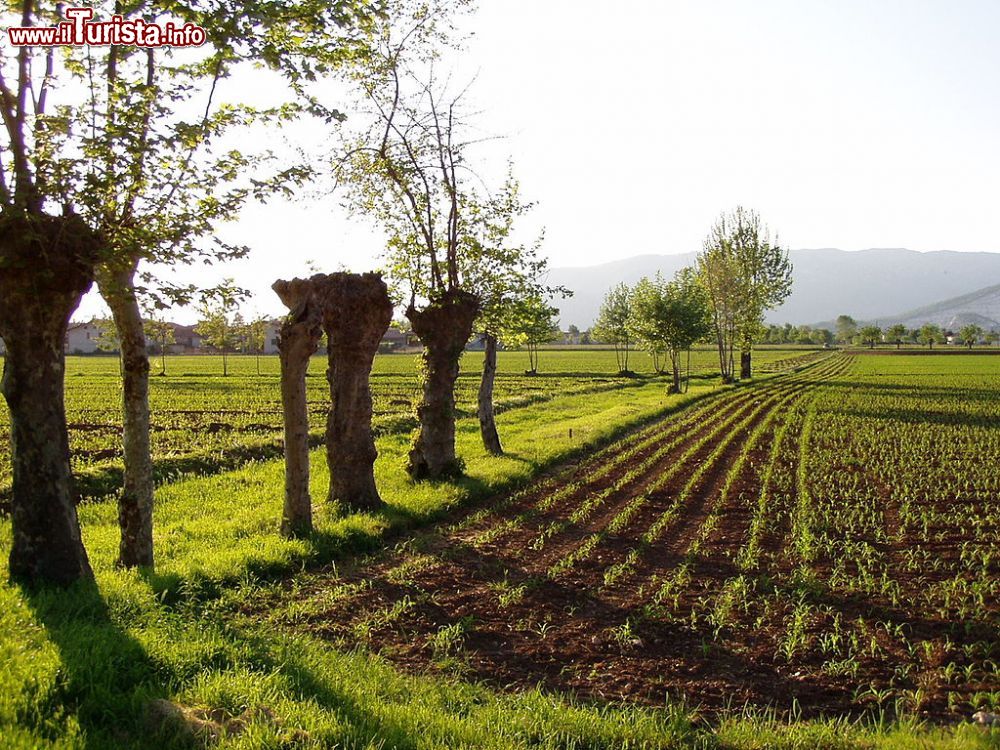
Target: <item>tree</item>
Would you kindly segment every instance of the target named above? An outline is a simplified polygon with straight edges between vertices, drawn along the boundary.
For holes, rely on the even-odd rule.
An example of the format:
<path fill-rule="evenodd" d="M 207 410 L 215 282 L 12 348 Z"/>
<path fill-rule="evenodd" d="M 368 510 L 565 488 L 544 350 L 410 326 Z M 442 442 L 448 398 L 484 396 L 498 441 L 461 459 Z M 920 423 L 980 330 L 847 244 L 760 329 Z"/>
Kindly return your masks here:
<path fill-rule="evenodd" d="M 886 334 L 887 341 L 895 344 L 898 350 L 908 335 L 908 331 L 905 325 L 901 324 L 894 324 L 887 329 Z"/>
<path fill-rule="evenodd" d="M 823 346 L 831 346 L 834 342 L 834 336 L 833 332 L 825 328 L 814 330 L 813 342 Z"/>
<path fill-rule="evenodd" d="M 668 323 L 666 319 L 667 312 L 664 296 L 664 282 L 659 272 L 653 281 L 646 277 L 639 280 L 630 292 L 631 301 L 629 318 L 627 322 L 629 335 L 650 355 L 655 373 L 660 374 L 664 371 L 662 367 L 667 348 L 664 338 L 664 331 Z"/>
<path fill-rule="evenodd" d="M 795 331 L 794 343 L 806 345 L 814 342 L 814 332 L 810 326 L 799 326 Z"/>
<path fill-rule="evenodd" d="M 245 291 L 231 286 L 231 279 L 227 283 L 206 295 L 198 307 L 199 321 L 195 327 L 196 331 L 206 345 L 219 351 L 222 356 L 223 376 L 228 376 L 228 352 L 236 347 L 239 341 L 240 324 L 233 312 L 238 308 L 240 298 L 246 295 Z"/>
<path fill-rule="evenodd" d="M 121 344 L 117 330 L 112 319 L 106 318 L 94 318 L 89 322 L 97 328 L 98 333 L 94 342 L 98 350 L 103 352 L 120 354 Z"/>
<path fill-rule="evenodd" d="M 984 332 L 982 328 L 975 324 L 968 324 L 961 329 L 959 334 L 962 341 L 970 350 L 982 337 Z"/>
<path fill-rule="evenodd" d="M 405 314 L 424 347 L 422 358 L 423 385 L 418 412 L 419 425 L 409 455 L 407 470 L 415 480 L 461 474 L 462 466 L 455 453 L 455 384 L 459 370 L 459 361 L 483 302 L 465 277 L 467 257 L 495 246 L 482 236 L 488 231 L 475 208 L 485 203 L 476 193 L 477 179 L 471 168 L 468 151 L 481 137 L 471 132 L 462 120 L 463 90 L 456 94 L 434 76 L 432 60 L 436 46 L 448 43 L 448 21 L 455 4 L 419 2 L 399 17 L 384 17 L 375 27 L 370 50 L 351 74 L 368 114 L 367 125 L 348 139 L 342 155 L 334 163 L 334 173 L 349 208 L 374 218 L 388 236 L 387 271 L 392 280 L 410 293 Z"/>
<path fill-rule="evenodd" d="M 240 61 L 286 62 L 285 69 L 303 76 L 322 71 L 337 50 L 347 55 L 346 44 L 337 45 L 334 32 L 351 35 L 366 12 L 362 0 L 275 2 L 245 5 L 218 2 L 114 4 L 116 17 L 197 26 L 205 41 L 201 47 L 79 46 L 60 49 L 21 47 L 15 56 L 3 56 L 0 92 L 7 142 L 0 145 L 3 155 L 2 210 L 15 237 L 34 236 L 31 256 L 21 253 L 22 239 L 9 244 L 8 259 L 49 256 L 58 247 L 60 260 L 39 262 L 5 279 L 33 289 L 38 300 L 50 299 L 44 284 L 28 278 L 43 271 L 62 292 L 51 299 L 65 308 L 45 321 L 58 328 L 69 314 L 95 279 L 119 330 L 123 366 L 124 486 L 118 502 L 122 537 L 118 561 L 125 566 L 152 565 L 152 467 L 149 453 L 148 360 L 139 302 L 144 293 L 186 295 L 187 290 L 156 283 L 142 267 L 235 257 L 246 251 L 207 238 L 215 222 L 236 214 L 244 201 L 301 180 L 307 169 L 272 167 L 269 160 L 231 150 L 203 148 L 229 128 L 265 121 L 274 123 L 305 109 L 286 106 L 255 108 L 219 102 L 218 85 Z M 51 514 L 68 516 L 51 524 L 53 535 L 76 525 L 75 515 L 64 512 L 67 472 L 37 465 L 33 472 L 14 472 L 22 486 L 60 477 L 47 492 L 55 499 L 19 516 L 14 526 L 24 529 Z M 70 532 L 76 555 L 31 551 L 34 556 L 48 556 L 61 573 L 44 561 L 35 566 L 14 565 L 31 578 L 68 579 L 90 573 L 75 532 Z M 5 26 L 56 25 L 63 5 L 27 1 L 4 13 Z M 53 446 L 62 445 L 58 415 L 47 429 L 38 422 L 33 433 Z M 49 390 L 59 389 L 60 367 L 39 363 L 50 375 Z M 43 338 L 20 324 L 15 313 L 8 322 L 36 341 Z M 5 289 L 2 295 L 30 315 L 33 311 Z M 18 529 L 11 556 L 24 557 Z M 12 344 L 13 361 L 20 361 L 20 345 Z M 309 61 L 321 49 L 324 62 Z M 51 460 L 62 465 L 63 459 L 50 450 Z M 62 217 L 52 216 L 53 207 L 62 207 Z M 14 176 L 13 190 L 6 184 L 8 173 Z"/>
<path fill-rule="evenodd" d="M 507 177 L 500 190 L 483 200 L 470 195 L 468 211 L 469 220 L 479 227 L 462 256 L 463 274 L 467 288 L 474 290 L 480 301 L 480 308 L 474 326 L 484 345 L 484 361 L 477 402 L 477 411 L 484 448 L 494 455 L 501 455 L 503 450 L 496 424 L 493 394 L 497 367 L 497 348 L 500 341 L 509 346 L 521 345 L 526 336 L 517 328 L 524 324 L 526 300 L 559 294 L 565 297 L 571 293 L 561 287 L 549 287 L 541 282 L 547 270 L 547 260 L 538 255 L 544 237 L 540 236 L 529 246 L 511 241 L 515 220 L 530 211 L 534 204 L 521 202 L 519 184 L 514 176 L 512 167 L 508 166 Z"/>
<path fill-rule="evenodd" d="M 678 272 L 672 281 L 666 283 L 658 273 L 655 280 L 643 279 L 637 283 L 632 296 L 632 329 L 637 339 L 643 341 L 649 351 L 664 354 L 669 358 L 673 380 L 670 392 L 679 393 L 682 389 L 680 373 L 681 355 L 684 351 L 689 351 L 691 346 L 711 333 L 711 322 L 707 297 L 694 269 L 686 268 Z"/>
<path fill-rule="evenodd" d="M 257 376 L 261 375 L 260 359 L 265 349 L 267 335 L 268 321 L 267 317 L 257 316 L 248 321 L 242 321 L 238 328 L 238 335 L 240 342 L 239 348 L 242 352 L 254 354 Z"/>
<path fill-rule="evenodd" d="M 989 345 L 1000 341 L 1000 332 L 994 331 L 996 330 L 991 330 L 985 334 L 984 338 L 988 346 Z"/>
<path fill-rule="evenodd" d="M 874 349 L 876 345 L 882 338 L 882 331 L 878 326 L 872 325 L 862 327 L 860 331 L 860 336 L 863 343 L 868 345 L 870 349 Z"/>
<path fill-rule="evenodd" d="M 791 292 L 792 268 L 787 253 L 772 236 L 755 211 L 737 207 L 734 211 L 720 215 L 705 241 L 703 251 L 698 257 L 698 273 L 707 294 L 712 315 L 723 380 L 729 382 L 735 377 L 734 352 L 738 345 L 741 352 L 740 377 L 749 378 L 752 374 L 752 348 L 762 335 L 765 312 L 781 304 Z"/>
<path fill-rule="evenodd" d="M 629 374 L 628 363 L 632 340 L 629 323 L 631 319 L 631 289 L 623 282 L 612 288 L 606 293 L 593 328 L 593 336 L 603 343 L 610 343 L 614 345 L 619 374 Z"/>
<path fill-rule="evenodd" d="M 166 376 L 166 352 L 168 347 L 175 343 L 174 326 L 170 323 L 164 320 L 153 317 L 149 317 L 144 320 L 144 330 L 146 338 L 154 343 L 159 354 L 160 358 L 160 376 Z"/>
<path fill-rule="evenodd" d="M 836 324 L 836 339 L 838 343 L 845 344 L 849 344 L 853 339 L 857 332 L 858 327 L 856 321 L 849 315 L 844 314 L 837 317 Z"/>
<path fill-rule="evenodd" d="M 529 369 L 526 374 L 537 375 L 539 346 L 553 340 L 558 330 L 556 324 L 559 310 L 549 305 L 541 296 L 536 294 L 515 302 L 507 331 L 509 339 L 514 342 L 523 341 L 529 356 Z"/>
<path fill-rule="evenodd" d="M 928 348 L 932 349 L 934 344 L 943 342 L 943 335 L 939 326 L 931 323 L 927 323 L 920 328 L 919 335 L 920 343 L 928 344 Z"/>

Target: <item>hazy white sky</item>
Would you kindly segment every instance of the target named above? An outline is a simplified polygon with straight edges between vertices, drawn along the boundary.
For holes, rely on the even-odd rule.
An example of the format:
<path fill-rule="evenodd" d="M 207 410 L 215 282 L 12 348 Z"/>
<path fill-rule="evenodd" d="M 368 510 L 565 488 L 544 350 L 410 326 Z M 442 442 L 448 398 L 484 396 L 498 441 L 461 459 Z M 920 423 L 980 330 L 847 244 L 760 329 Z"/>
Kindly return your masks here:
<path fill-rule="evenodd" d="M 879 247 L 999 251 L 995 218 L 1000 188 L 1000 2 L 993 0 L 749 0 L 484 0 L 465 25 L 473 35 L 457 64 L 456 77 L 479 76 L 472 91 L 483 129 L 506 137 L 484 149 L 483 158 L 497 166 L 512 156 L 526 196 L 539 202 L 534 219 L 547 230 L 546 251 L 553 265 L 589 265 L 638 254 L 695 251 L 718 212 L 740 204 L 757 208 L 788 247 Z M 345 219 L 330 197 L 290 205 L 254 206 L 224 232 L 254 248 L 252 259 L 199 273 L 202 282 L 228 275 L 257 292 L 256 309 L 275 314 L 282 308 L 268 288 L 275 278 L 306 274 L 310 259 L 323 269 L 376 267 L 382 240 L 375 228 Z"/>

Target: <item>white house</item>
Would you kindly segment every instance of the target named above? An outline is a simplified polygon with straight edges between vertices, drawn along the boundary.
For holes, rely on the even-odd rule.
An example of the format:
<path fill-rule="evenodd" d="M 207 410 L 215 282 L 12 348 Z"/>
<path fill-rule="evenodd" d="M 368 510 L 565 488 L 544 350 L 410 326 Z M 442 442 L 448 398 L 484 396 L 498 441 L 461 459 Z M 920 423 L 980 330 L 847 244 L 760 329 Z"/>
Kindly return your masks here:
<path fill-rule="evenodd" d="M 101 329 L 92 322 L 84 322 L 80 323 L 71 323 L 68 328 L 65 340 L 65 351 L 69 354 L 89 354 L 98 351 L 98 341 L 101 335 Z"/>
<path fill-rule="evenodd" d="M 263 353 L 269 355 L 278 353 L 278 337 L 282 321 L 279 319 L 273 319 L 266 322 L 265 327 L 265 332 Z"/>

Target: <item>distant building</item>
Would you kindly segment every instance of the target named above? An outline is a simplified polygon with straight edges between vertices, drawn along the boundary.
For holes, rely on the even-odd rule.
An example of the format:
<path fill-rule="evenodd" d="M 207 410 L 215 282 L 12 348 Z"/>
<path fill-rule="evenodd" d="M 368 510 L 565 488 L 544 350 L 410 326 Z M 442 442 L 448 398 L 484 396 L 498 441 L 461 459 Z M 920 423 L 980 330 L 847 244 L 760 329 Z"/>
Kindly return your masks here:
<path fill-rule="evenodd" d="M 278 344 L 280 329 L 282 321 L 279 319 L 273 319 L 266 322 L 265 327 L 265 332 L 263 354 L 278 354 Z"/>
<path fill-rule="evenodd" d="M 67 354 L 90 354 L 99 351 L 98 342 L 101 336 L 101 328 L 92 322 L 84 322 L 82 323 L 71 323 L 67 330 L 64 349 Z"/>
<path fill-rule="evenodd" d="M 197 353 L 201 351 L 202 347 L 202 338 L 195 330 L 195 326 L 172 323 L 174 343 L 167 347 L 168 353 L 172 354 L 191 353 Z"/>

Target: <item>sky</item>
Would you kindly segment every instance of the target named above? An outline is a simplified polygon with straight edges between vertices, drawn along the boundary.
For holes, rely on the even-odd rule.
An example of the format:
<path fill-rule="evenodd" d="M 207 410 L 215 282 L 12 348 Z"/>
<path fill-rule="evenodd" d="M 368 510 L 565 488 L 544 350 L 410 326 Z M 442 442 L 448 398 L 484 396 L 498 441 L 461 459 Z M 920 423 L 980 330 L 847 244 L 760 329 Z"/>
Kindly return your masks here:
<path fill-rule="evenodd" d="M 544 251 L 553 267 L 591 265 L 635 255 L 697 251 L 716 215 L 739 204 L 756 209 L 788 248 L 905 247 L 916 250 L 1000 251 L 994 216 L 1000 191 L 1000 49 L 994 38 L 1000 23 L 1000 3 L 995 0 L 639 0 L 480 0 L 478 10 L 460 24 L 469 37 L 465 49 L 450 62 L 455 80 L 475 80 L 470 92 L 479 129 L 500 138 L 484 145 L 478 157 L 487 169 L 499 169 L 511 158 L 526 198 L 538 203 L 523 232 L 545 228 Z M 377 227 L 345 216 L 335 197 L 311 190 L 294 202 L 249 207 L 220 233 L 253 249 L 249 259 L 181 275 L 206 285 L 227 276 L 254 292 L 249 313 L 280 314 L 282 307 L 269 288 L 274 279 L 344 268 L 361 272 L 378 266 L 383 239 Z M 230 97 L 283 90 L 277 82 L 255 73 L 231 82 Z M 322 142 L 325 134 L 315 122 L 285 135 L 287 141 Z M 99 304 L 89 298 L 75 317 L 87 318 L 99 311 Z M 190 321 L 194 313 L 179 311 L 173 318 Z"/>

